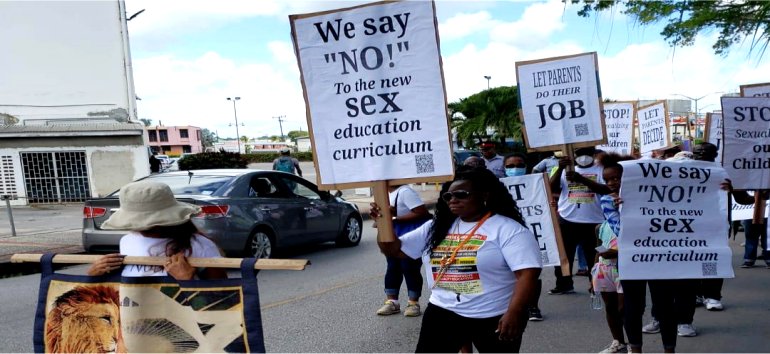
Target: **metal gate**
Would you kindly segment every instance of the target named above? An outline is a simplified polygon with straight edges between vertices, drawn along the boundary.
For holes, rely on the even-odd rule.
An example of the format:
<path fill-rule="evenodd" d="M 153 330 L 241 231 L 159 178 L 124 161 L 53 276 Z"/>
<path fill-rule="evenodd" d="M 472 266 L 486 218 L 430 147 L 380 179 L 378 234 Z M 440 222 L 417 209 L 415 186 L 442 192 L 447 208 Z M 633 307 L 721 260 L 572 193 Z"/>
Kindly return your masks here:
<path fill-rule="evenodd" d="M 33 204 L 44 204 L 59 203 L 82 202 L 91 196 L 87 168 L 86 154 L 82 151 L 64 151 L 60 152 L 21 152 L 21 158 L 28 203 Z"/>

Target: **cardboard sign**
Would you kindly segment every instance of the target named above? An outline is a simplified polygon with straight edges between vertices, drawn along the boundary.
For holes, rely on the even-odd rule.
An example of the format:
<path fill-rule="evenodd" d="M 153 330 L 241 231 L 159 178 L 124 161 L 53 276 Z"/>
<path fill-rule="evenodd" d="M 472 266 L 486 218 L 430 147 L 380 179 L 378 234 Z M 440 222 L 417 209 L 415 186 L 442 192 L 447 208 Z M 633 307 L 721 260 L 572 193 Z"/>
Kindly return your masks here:
<path fill-rule="evenodd" d="M 724 131 L 724 153 L 722 159 L 722 164 L 729 175 L 735 189 L 770 189 L 770 97 L 758 97 L 754 98 L 738 97 L 722 97 L 722 104 Z"/>
<path fill-rule="evenodd" d="M 614 102 L 603 104 L 603 110 L 606 127 L 607 137 L 607 144 L 599 145 L 595 148 L 603 150 L 608 153 L 612 152 L 624 155 L 630 155 L 633 151 L 634 120 L 636 113 L 636 102 Z"/>
<path fill-rule="evenodd" d="M 623 168 L 620 195 L 623 201 L 620 211 L 621 225 L 619 240 L 619 272 L 621 279 L 685 279 L 733 277 L 732 252 L 728 244 L 727 192 L 720 190 L 720 184 L 727 176 L 723 169 L 711 162 L 699 161 L 671 161 L 635 160 L 621 162 Z"/>
<path fill-rule="evenodd" d="M 551 211 L 550 202 L 551 198 L 547 184 L 548 182 L 547 173 L 501 178 L 500 181 L 505 185 L 520 209 L 526 225 L 536 235 L 540 247 L 542 266 L 561 266 L 560 248 L 561 236 L 558 224 L 554 223 L 555 218 Z"/>
<path fill-rule="evenodd" d="M 405 1 L 401 2 L 381 2 L 331 11 L 290 16 L 292 35 L 298 60 L 307 107 L 307 115 L 319 185 L 326 188 L 369 186 L 372 181 L 385 180 L 411 182 L 449 180 L 453 172 L 451 148 L 434 4 L 427 1 Z"/>
<path fill-rule="evenodd" d="M 737 203 L 733 197 L 731 197 L 732 200 L 730 217 L 731 215 L 731 221 L 749 220 L 753 219 L 755 205 L 753 204 L 744 205 Z M 770 205 L 766 205 L 764 216 L 767 217 L 770 213 Z M 754 191 L 747 191 L 748 194 L 752 196 L 754 195 Z"/>
<path fill-rule="evenodd" d="M 717 146 L 718 150 L 717 160 L 721 160 L 723 153 L 724 144 L 722 143 L 723 137 L 723 130 L 722 113 L 707 113 L 706 117 L 704 133 L 704 140 Z"/>
<path fill-rule="evenodd" d="M 637 119 L 639 127 L 639 131 L 640 153 L 644 154 L 655 150 L 669 147 L 670 143 L 668 113 L 667 106 L 665 101 L 659 101 L 652 104 L 640 107 L 637 112 Z"/>
<path fill-rule="evenodd" d="M 740 87 L 741 97 L 770 97 L 770 83 L 759 83 L 761 84 L 741 85 Z"/>
<path fill-rule="evenodd" d="M 601 95 L 598 73 L 598 65 L 596 52 L 530 61 L 516 62 L 518 88 L 521 105 L 520 116 L 523 123 L 524 135 L 527 146 L 530 151 L 544 151 L 560 149 L 563 144 L 575 144 L 575 146 L 593 146 L 607 142 L 602 112 Z"/>

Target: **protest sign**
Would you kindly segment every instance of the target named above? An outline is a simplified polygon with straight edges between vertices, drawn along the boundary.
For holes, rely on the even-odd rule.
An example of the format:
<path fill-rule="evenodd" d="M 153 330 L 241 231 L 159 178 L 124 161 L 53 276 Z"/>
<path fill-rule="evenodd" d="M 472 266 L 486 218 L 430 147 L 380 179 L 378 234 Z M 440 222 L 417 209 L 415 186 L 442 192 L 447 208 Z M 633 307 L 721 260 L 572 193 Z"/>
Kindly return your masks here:
<path fill-rule="evenodd" d="M 734 198 L 731 197 L 732 201 L 731 206 L 731 221 L 749 220 L 753 219 L 755 211 L 755 205 L 753 204 L 743 205 L 736 202 Z M 766 205 L 765 211 L 762 217 L 767 217 L 770 213 L 770 205 Z M 754 196 L 754 191 L 746 191 L 750 195 Z"/>
<path fill-rule="evenodd" d="M 636 160 L 621 162 L 623 168 L 620 195 L 623 201 L 620 211 L 621 225 L 619 241 L 619 272 L 621 279 L 684 279 L 733 277 L 732 262 L 732 253 L 728 243 L 727 193 L 719 188 L 727 176 L 723 168 L 711 162 L 701 161 L 670 161 Z"/>
<path fill-rule="evenodd" d="M 542 266 L 558 266 L 568 264 L 558 224 L 550 206 L 551 194 L 547 174 L 541 173 L 521 176 L 500 178 L 500 181 L 504 184 L 515 201 L 525 221 L 525 225 L 534 233 L 540 246 Z"/>
<path fill-rule="evenodd" d="M 707 113 L 706 117 L 704 133 L 704 140 L 717 146 L 718 151 L 717 160 L 721 161 L 723 154 L 723 146 L 722 142 L 723 138 L 723 130 L 722 113 Z"/>
<path fill-rule="evenodd" d="M 52 265 L 53 254 L 46 254 L 41 261 L 41 283 L 33 336 L 34 348 L 36 353 L 100 352 L 137 353 L 146 352 L 265 352 L 257 279 L 254 270 L 255 259 L 244 259 L 241 268 L 242 278 L 231 279 L 178 281 L 169 277 L 121 277 L 119 272 L 94 277 L 54 273 Z"/>
<path fill-rule="evenodd" d="M 603 110 L 607 136 L 607 144 L 598 145 L 596 149 L 601 149 L 609 153 L 612 152 L 624 155 L 630 155 L 633 150 L 634 121 L 636 112 L 636 102 L 613 102 L 603 104 Z"/>
<path fill-rule="evenodd" d="M 607 142 L 602 111 L 601 94 L 598 73 L 598 65 L 596 52 L 582 54 L 528 61 L 516 62 L 516 69 L 520 103 L 520 117 L 523 123 L 525 141 L 530 151 L 545 151 L 561 149 L 566 143 L 576 146 L 593 146 Z"/>
<path fill-rule="evenodd" d="M 446 180 L 452 178 L 453 170 L 447 113 L 434 4 L 428 1 L 406 1 L 402 2 L 380 2 L 330 11 L 290 16 L 292 35 L 302 79 L 310 135 L 317 172 L 317 184 L 325 189 L 369 186 L 375 181 L 391 180 L 405 183 Z"/>
<path fill-rule="evenodd" d="M 666 148 L 670 146 L 669 125 L 667 105 L 665 101 L 658 101 L 656 102 L 639 108 L 637 112 L 637 118 L 639 131 L 640 153 L 642 154 L 650 152 L 654 150 Z"/>
<path fill-rule="evenodd" d="M 741 85 L 740 87 L 741 97 L 770 97 L 770 83 L 758 83 L 760 84 Z"/>
<path fill-rule="evenodd" d="M 770 189 L 770 97 L 722 97 L 722 108 L 724 132 L 724 152 L 722 160 L 722 164 L 731 178 L 733 187 L 737 189 Z"/>

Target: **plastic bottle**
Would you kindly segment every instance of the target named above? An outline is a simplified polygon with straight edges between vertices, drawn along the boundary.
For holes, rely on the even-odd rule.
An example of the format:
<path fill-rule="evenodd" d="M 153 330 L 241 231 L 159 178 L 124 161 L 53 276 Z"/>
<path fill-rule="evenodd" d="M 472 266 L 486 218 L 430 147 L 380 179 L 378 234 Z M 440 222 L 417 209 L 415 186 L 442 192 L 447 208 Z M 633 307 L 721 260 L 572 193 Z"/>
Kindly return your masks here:
<path fill-rule="evenodd" d="M 591 297 L 591 308 L 594 310 L 602 310 L 603 308 L 603 304 L 601 296 L 598 295 L 592 292 Z"/>

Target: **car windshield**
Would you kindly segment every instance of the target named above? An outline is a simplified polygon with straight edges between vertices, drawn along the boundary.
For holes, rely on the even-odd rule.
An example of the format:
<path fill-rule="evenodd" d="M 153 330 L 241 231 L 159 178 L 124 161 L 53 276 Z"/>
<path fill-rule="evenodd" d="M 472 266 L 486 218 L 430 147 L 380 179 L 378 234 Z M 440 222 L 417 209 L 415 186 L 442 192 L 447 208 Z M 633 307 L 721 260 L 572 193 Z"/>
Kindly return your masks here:
<path fill-rule="evenodd" d="M 197 195 L 210 195 L 212 194 L 234 178 L 233 176 L 218 176 L 194 175 L 190 177 L 186 175 L 159 175 L 150 177 L 144 180 L 150 180 L 167 184 L 175 195 L 182 195 L 186 194 Z M 116 191 L 110 196 L 118 196 L 120 191 Z"/>

